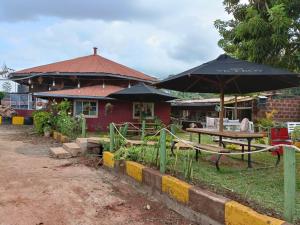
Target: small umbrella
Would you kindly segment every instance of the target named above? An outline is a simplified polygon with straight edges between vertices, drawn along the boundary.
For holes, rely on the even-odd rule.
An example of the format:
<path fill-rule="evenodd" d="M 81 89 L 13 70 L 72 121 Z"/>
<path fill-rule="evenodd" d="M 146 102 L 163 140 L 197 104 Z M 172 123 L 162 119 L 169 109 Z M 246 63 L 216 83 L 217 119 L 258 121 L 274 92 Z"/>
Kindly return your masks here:
<path fill-rule="evenodd" d="M 126 88 L 122 90 L 118 91 L 107 96 L 108 97 L 115 98 L 121 100 L 129 101 L 150 102 L 162 102 L 171 100 L 175 99 L 175 97 L 151 86 L 149 86 L 143 83 L 139 83 L 129 88 Z"/>
<path fill-rule="evenodd" d="M 210 93 L 220 93 L 221 102 L 220 123 L 219 129 L 223 132 L 224 101 L 224 94 L 239 94 L 288 88 L 299 86 L 300 82 L 299 75 L 286 70 L 274 68 L 267 65 L 259 64 L 233 58 L 225 54 L 221 54 L 218 58 L 186 71 L 174 76 L 170 76 L 167 78 L 156 84 L 157 87 L 180 91 Z"/>

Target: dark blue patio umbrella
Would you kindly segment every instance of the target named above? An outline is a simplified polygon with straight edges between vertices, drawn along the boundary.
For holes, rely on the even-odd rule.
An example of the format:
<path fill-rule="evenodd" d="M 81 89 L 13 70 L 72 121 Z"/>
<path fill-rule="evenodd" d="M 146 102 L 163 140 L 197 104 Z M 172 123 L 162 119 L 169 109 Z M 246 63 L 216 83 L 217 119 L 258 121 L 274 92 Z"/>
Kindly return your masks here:
<path fill-rule="evenodd" d="M 293 73 L 283 69 L 274 68 L 267 65 L 259 64 L 233 58 L 225 54 L 222 54 L 217 58 L 201 65 L 178 74 L 167 78 L 156 84 L 157 87 L 162 88 L 186 92 L 215 93 L 220 93 L 221 104 L 220 121 L 220 131 L 223 130 L 224 102 L 224 94 L 239 94 L 263 91 L 267 91 L 300 86 L 299 74 Z"/>

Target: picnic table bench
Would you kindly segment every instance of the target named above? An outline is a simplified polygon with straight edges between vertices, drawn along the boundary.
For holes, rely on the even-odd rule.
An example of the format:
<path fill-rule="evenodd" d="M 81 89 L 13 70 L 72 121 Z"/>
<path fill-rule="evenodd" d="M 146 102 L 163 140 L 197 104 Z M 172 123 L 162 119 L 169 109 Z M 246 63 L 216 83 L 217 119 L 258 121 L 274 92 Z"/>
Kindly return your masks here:
<path fill-rule="evenodd" d="M 243 154 L 245 150 L 245 146 L 248 146 L 248 142 L 240 140 L 232 139 L 222 139 L 222 144 L 224 148 L 226 148 L 226 144 L 233 144 L 238 145 L 242 147 L 241 151 L 242 151 Z M 251 147 L 254 147 L 256 149 L 262 149 L 271 147 L 271 145 L 261 144 L 257 143 L 253 143 L 252 142 Z M 280 153 L 277 151 L 275 151 L 277 156 L 276 167 L 279 164 L 280 160 Z M 214 142 L 219 142 L 219 140 L 217 139 L 213 139 Z M 244 155 L 241 155 L 242 159 L 243 161 L 244 159 Z"/>
<path fill-rule="evenodd" d="M 196 152 L 196 161 L 198 161 L 198 154 L 201 153 L 201 149 L 217 153 L 230 153 L 230 150 L 227 149 L 220 146 L 217 146 L 209 144 L 202 144 L 189 141 L 185 141 L 184 143 L 178 139 L 174 139 L 172 144 L 171 147 L 171 151 L 173 155 L 175 155 L 174 150 L 174 149 L 176 146 L 178 150 L 183 147 L 186 148 L 190 148 L 194 147 Z M 222 156 L 222 154 L 218 154 L 217 161 L 216 159 L 215 165 L 218 171 L 219 169 L 220 171 L 219 163 Z"/>
<path fill-rule="evenodd" d="M 198 153 L 201 153 L 201 149 L 213 152 L 220 153 L 229 153 L 233 152 L 229 149 L 226 149 L 226 143 L 229 144 L 234 144 L 242 146 L 242 152 L 243 154 L 245 149 L 245 146 L 248 146 L 248 142 L 237 140 L 227 139 L 223 139 L 222 141 L 223 147 L 217 146 L 210 144 L 201 144 L 189 141 L 187 141 L 183 142 L 177 139 L 175 139 L 172 144 L 171 147 L 171 151 L 174 156 L 174 149 L 176 146 L 177 150 L 182 149 L 186 149 L 194 147 L 198 149 L 195 149 L 196 153 L 196 160 L 198 160 Z M 260 144 L 256 144 L 256 143 L 251 145 L 251 147 L 256 147 L 254 148 L 262 149 L 270 147 L 270 145 Z M 220 170 L 219 163 L 222 156 L 222 154 L 218 154 L 217 159 L 215 163 L 217 170 Z M 277 153 L 277 160 L 275 164 L 276 166 L 279 164 L 280 160 L 280 155 L 278 151 L 274 151 Z M 242 154 L 242 160 L 244 160 L 244 155 Z M 219 142 L 219 140 L 216 141 Z"/>

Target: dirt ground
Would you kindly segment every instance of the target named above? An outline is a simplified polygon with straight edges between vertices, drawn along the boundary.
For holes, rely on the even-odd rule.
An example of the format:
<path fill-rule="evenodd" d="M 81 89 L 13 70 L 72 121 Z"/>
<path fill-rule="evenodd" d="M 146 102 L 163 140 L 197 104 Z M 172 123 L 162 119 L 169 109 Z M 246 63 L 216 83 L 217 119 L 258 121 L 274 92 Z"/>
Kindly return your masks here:
<path fill-rule="evenodd" d="M 165 205 L 147 197 L 133 189 L 131 185 L 101 168 L 96 170 L 74 162 L 74 160 L 62 160 L 52 159 L 48 157 L 48 153 L 49 147 L 59 145 L 50 139 L 39 137 L 33 134 L 31 129 L 27 127 L 17 127 L 0 125 L 0 225 L 93 225 L 132 224 L 136 225 L 151 224 L 184 224 L 193 224 L 171 210 L 167 209 Z"/>

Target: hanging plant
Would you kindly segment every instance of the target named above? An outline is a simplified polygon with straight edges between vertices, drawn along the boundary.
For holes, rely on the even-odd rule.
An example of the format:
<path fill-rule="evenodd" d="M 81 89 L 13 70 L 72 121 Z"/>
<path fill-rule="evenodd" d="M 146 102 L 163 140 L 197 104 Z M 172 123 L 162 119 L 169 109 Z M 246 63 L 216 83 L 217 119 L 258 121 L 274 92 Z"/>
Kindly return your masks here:
<path fill-rule="evenodd" d="M 113 109 L 113 105 L 110 103 L 106 103 L 105 106 L 105 116 L 109 115 L 108 114 L 112 113 Z"/>

